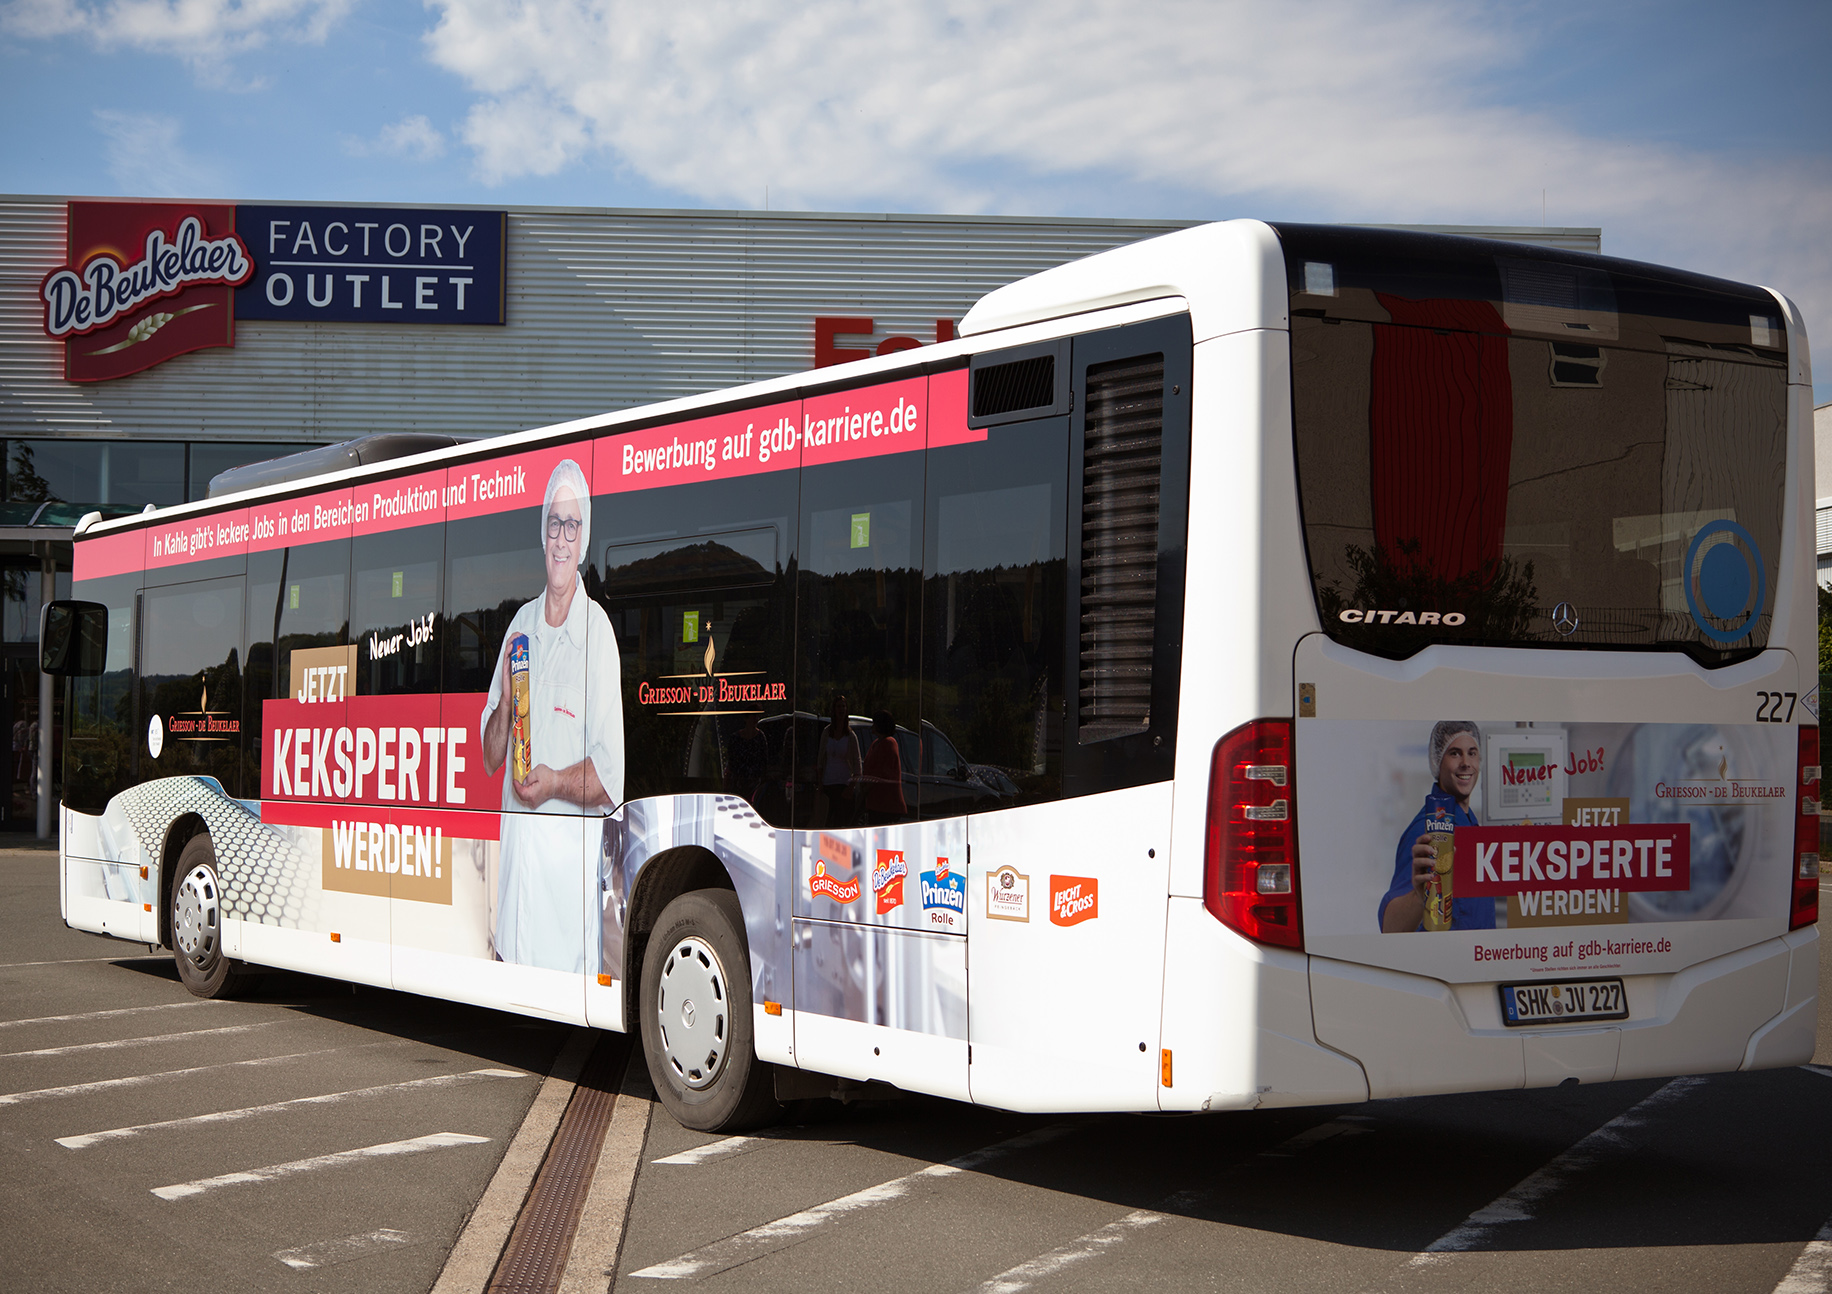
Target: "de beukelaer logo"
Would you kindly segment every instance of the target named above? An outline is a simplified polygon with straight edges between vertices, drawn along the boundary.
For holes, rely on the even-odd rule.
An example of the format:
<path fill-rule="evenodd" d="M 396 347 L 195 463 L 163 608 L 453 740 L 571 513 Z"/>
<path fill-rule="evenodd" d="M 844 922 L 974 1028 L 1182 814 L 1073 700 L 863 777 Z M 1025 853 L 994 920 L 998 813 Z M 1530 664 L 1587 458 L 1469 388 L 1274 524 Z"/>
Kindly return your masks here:
<path fill-rule="evenodd" d="M 92 256 L 80 268 L 62 267 L 48 275 L 42 285 L 46 333 L 55 338 L 85 334 L 107 326 L 149 302 L 176 294 L 193 285 L 213 284 L 234 287 L 246 282 L 254 272 L 253 262 L 241 240 L 233 232 L 216 239 L 208 238 L 197 215 L 186 215 L 170 238 L 159 227 L 147 232 L 140 259 L 125 264 L 108 250 Z"/>

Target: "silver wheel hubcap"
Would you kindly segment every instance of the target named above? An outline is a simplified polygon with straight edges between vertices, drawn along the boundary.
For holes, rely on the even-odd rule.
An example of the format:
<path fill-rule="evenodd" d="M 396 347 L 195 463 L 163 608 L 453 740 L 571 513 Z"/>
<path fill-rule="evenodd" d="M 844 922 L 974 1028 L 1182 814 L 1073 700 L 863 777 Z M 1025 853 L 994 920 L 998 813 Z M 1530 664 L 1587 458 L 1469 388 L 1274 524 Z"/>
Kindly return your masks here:
<path fill-rule="evenodd" d="M 206 865 L 199 865 L 178 881 L 174 897 L 173 934 L 175 945 L 179 952 L 199 967 L 209 966 L 220 953 L 220 887 L 214 870 Z"/>
<path fill-rule="evenodd" d="M 669 952 L 662 967 L 657 998 L 657 1014 L 664 1060 L 686 1087 L 697 1089 L 708 1087 L 721 1072 L 728 1045 L 729 1027 L 726 977 L 716 952 L 702 939 L 691 936 L 678 942 Z"/>

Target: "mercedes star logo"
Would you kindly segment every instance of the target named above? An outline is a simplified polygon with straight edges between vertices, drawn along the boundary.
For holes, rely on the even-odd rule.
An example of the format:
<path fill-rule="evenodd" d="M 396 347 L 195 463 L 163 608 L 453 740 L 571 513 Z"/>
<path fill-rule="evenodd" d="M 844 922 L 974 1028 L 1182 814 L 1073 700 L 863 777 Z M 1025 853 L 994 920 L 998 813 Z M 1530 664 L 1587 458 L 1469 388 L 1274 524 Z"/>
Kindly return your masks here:
<path fill-rule="evenodd" d="M 1551 618 L 1554 626 L 1561 635 L 1568 636 L 1578 628 L 1579 620 L 1577 613 L 1570 603 L 1561 601 L 1554 609 Z"/>

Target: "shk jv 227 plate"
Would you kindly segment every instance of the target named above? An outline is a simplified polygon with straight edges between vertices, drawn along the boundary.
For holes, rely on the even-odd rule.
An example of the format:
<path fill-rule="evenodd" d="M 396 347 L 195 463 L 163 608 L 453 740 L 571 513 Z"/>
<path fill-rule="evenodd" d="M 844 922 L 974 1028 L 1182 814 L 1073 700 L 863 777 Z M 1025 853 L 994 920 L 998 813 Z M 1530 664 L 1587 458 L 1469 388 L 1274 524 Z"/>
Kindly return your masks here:
<path fill-rule="evenodd" d="M 1627 1018 L 1628 1012 L 1622 982 L 1619 978 L 1574 980 L 1500 986 L 1503 1020 L 1508 1026 L 1538 1025 Z"/>

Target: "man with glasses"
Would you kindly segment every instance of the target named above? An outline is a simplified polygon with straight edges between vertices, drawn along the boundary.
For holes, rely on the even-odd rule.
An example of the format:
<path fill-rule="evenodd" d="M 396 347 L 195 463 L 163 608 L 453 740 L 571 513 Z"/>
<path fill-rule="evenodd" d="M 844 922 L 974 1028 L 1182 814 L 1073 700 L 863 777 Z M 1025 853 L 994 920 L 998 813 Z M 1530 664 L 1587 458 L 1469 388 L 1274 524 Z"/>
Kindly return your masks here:
<path fill-rule="evenodd" d="M 579 816 L 612 813 L 623 797 L 623 736 L 620 660 L 607 614 L 583 591 L 580 572 L 589 551 L 590 495 L 582 469 L 570 458 L 553 469 L 540 519 L 547 588 L 511 619 L 482 717 L 482 746 L 486 770 L 494 774 L 508 759 L 514 707 L 509 645 L 519 633 L 528 639 L 529 753 L 527 778 L 504 777 L 495 950 L 500 960 L 576 973 L 584 973 L 584 842 L 599 840 L 599 830 L 583 831 Z"/>

